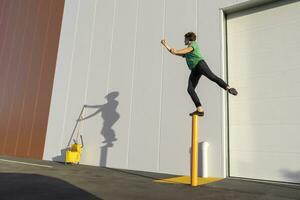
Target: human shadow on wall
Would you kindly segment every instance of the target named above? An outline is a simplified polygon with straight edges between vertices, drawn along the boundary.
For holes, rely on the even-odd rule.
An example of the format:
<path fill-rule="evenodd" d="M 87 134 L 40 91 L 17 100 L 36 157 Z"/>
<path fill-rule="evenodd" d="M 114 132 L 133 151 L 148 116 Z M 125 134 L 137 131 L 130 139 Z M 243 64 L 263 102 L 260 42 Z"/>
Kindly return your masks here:
<path fill-rule="evenodd" d="M 95 116 L 100 113 L 101 113 L 103 120 L 103 126 L 101 131 L 101 135 L 104 137 L 104 141 L 101 142 L 105 144 L 105 145 L 100 147 L 101 151 L 100 167 L 101 166 L 106 166 L 108 152 L 108 148 L 114 147 L 113 146 L 115 141 L 117 141 L 116 135 L 115 132 L 112 127 L 117 122 L 120 117 L 119 113 L 116 110 L 119 103 L 116 99 L 119 95 L 119 92 L 114 91 L 116 92 L 112 92 L 105 96 L 107 103 L 106 103 L 102 105 L 84 105 L 81 110 L 79 116 L 76 120 L 76 123 L 74 127 L 70 138 L 67 146 L 70 147 L 72 140 L 74 137 L 76 130 L 79 132 L 78 127 L 81 121 L 87 120 Z M 65 148 L 61 150 L 61 155 L 54 157 L 53 158 L 54 161 L 63 162 L 65 161 L 65 154 L 68 149 L 69 148 Z M 82 116 L 83 112 L 86 108 L 97 109 L 93 113 L 87 116 Z M 79 133 L 77 133 L 76 139 L 77 137 Z"/>
<path fill-rule="evenodd" d="M 117 141 L 116 135 L 114 130 L 113 129 L 113 125 L 119 120 L 120 116 L 120 114 L 116 111 L 119 103 L 116 99 L 119 95 L 119 92 L 114 91 L 116 92 L 112 92 L 105 96 L 107 103 L 106 103 L 102 105 L 85 105 L 86 108 L 92 108 L 97 109 L 95 112 L 81 119 L 82 120 L 86 120 L 100 113 L 103 119 L 103 126 L 101 131 L 101 135 L 104 137 L 104 141 L 101 142 L 105 144 L 105 145 L 100 147 L 101 151 L 100 166 L 106 166 L 107 161 L 108 149 L 112 147 L 113 147 L 115 141 Z"/>

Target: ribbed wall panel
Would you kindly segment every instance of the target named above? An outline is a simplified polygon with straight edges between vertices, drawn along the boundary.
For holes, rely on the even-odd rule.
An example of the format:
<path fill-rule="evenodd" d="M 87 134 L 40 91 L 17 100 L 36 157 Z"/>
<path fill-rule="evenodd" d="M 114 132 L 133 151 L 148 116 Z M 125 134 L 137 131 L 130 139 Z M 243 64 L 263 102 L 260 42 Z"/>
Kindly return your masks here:
<path fill-rule="evenodd" d="M 49 111 L 58 46 L 64 4 L 64 0 L 0 0 L 0 96 L 0 154 L 36 158 L 41 159 L 43 154 Z"/>

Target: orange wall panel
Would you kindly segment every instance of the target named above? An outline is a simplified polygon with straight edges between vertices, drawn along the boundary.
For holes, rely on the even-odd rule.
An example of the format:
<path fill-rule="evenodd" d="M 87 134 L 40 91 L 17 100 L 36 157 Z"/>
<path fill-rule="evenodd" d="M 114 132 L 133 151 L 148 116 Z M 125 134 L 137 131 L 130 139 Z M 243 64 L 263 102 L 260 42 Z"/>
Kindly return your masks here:
<path fill-rule="evenodd" d="M 0 154 L 33 158 L 42 159 L 48 119 L 55 69 L 64 4 L 64 0 L 0 0 L 0 96 Z"/>

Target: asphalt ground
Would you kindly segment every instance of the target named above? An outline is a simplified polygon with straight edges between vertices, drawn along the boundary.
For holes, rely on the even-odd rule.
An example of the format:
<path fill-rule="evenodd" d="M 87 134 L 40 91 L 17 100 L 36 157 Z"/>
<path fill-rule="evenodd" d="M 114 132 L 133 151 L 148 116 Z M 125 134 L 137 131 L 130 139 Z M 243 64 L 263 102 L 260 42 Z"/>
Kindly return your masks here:
<path fill-rule="evenodd" d="M 220 181 L 200 186 L 194 187 L 182 184 L 171 184 L 154 182 L 155 180 L 176 177 L 176 176 L 168 174 L 161 174 L 146 172 L 117 169 L 79 165 L 65 165 L 61 163 L 3 156 L 0 156 L 0 200 L 51 200 L 60 200 L 64 199 L 81 200 L 91 200 L 95 199 L 114 200 L 133 200 L 137 199 L 144 200 L 158 200 L 162 199 L 179 200 L 230 200 L 289 200 L 300 199 L 300 185 L 256 182 L 252 181 L 228 178 Z M 25 163 L 32 163 L 37 165 L 29 165 Z M 17 163 L 8 161 L 19 161 Z"/>

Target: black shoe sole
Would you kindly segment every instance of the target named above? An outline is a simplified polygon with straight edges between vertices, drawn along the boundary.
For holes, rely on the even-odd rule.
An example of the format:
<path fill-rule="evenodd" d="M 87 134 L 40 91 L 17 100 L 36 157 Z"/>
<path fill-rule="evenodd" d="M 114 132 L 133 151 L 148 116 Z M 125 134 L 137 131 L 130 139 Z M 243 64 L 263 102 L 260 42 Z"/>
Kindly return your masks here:
<path fill-rule="evenodd" d="M 195 112 L 188 114 L 191 116 L 195 115 L 200 116 L 204 116 L 204 112 L 195 111 Z"/>
<path fill-rule="evenodd" d="M 230 88 L 228 91 L 229 93 L 235 96 L 238 94 L 238 93 L 235 88 Z"/>

